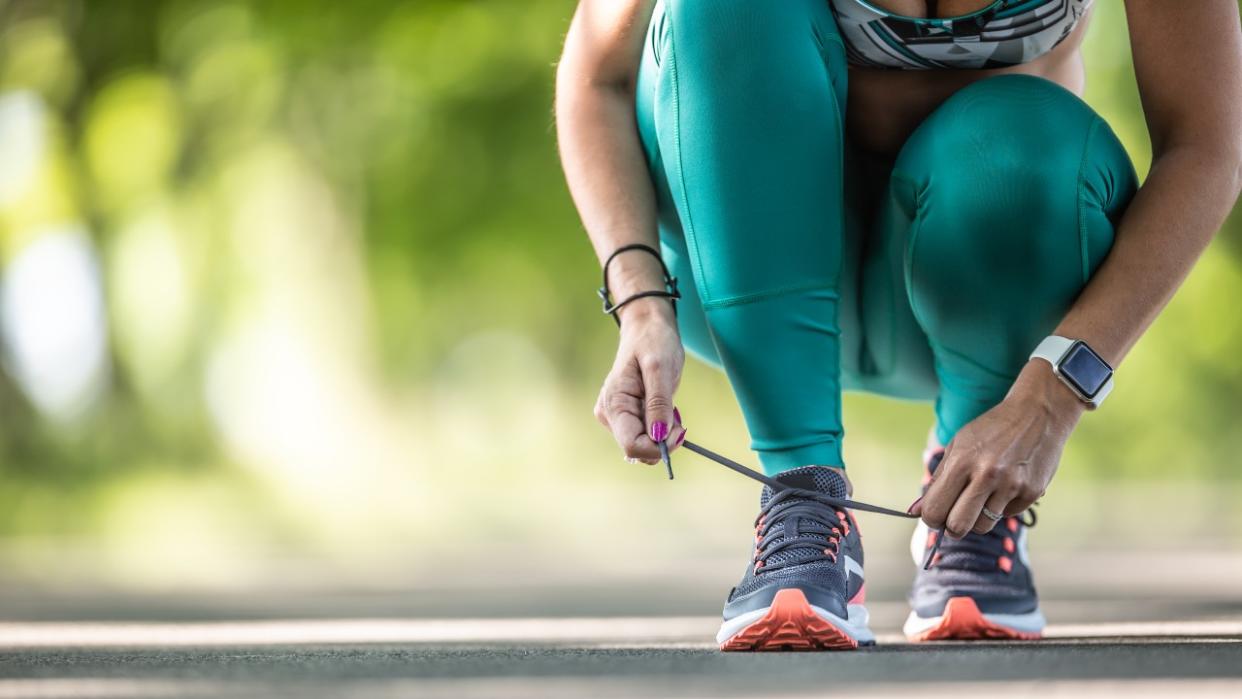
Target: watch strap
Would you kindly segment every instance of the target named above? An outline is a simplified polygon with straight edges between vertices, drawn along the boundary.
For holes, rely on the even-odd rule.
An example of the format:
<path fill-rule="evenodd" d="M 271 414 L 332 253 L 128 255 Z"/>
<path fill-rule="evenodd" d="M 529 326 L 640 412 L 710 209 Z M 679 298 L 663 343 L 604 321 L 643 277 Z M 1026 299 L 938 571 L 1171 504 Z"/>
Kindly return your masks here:
<path fill-rule="evenodd" d="M 1030 359 L 1039 358 L 1049 362 L 1053 367 L 1057 367 L 1066 354 L 1076 341 L 1061 336 L 1051 335 L 1040 342 L 1030 356 Z"/>

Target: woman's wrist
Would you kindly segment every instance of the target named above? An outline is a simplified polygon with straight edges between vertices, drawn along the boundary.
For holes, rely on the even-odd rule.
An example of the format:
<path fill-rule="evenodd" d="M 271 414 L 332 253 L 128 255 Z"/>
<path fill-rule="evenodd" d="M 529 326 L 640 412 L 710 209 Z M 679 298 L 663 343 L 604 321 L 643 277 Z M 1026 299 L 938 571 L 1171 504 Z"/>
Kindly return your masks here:
<path fill-rule="evenodd" d="M 608 274 L 609 289 L 614 302 L 620 302 L 642 292 L 667 289 L 664 270 L 658 258 L 636 249 L 616 256 L 609 265 Z M 676 326 L 676 320 L 672 299 L 655 296 L 635 299 L 616 311 L 622 327 L 657 323 L 666 323 Z"/>
<path fill-rule="evenodd" d="M 676 318 L 673 306 L 670 299 L 663 297 L 647 297 L 634 300 L 618 310 L 617 313 L 622 330 L 636 326 L 660 323 L 676 327 Z"/>
<path fill-rule="evenodd" d="M 641 250 L 633 250 L 617 255 L 608 265 L 608 287 L 614 299 L 621 300 L 644 291 L 665 289 L 665 280 L 663 270 L 659 259 Z"/>
<path fill-rule="evenodd" d="M 1039 410 L 1051 420 L 1069 429 L 1073 428 L 1087 408 L 1086 404 L 1077 397 L 1069 387 L 1063 384 L 1046 361 L 1039 359 L 1028 360 L 1010 391 L 1010 396 Z"/>

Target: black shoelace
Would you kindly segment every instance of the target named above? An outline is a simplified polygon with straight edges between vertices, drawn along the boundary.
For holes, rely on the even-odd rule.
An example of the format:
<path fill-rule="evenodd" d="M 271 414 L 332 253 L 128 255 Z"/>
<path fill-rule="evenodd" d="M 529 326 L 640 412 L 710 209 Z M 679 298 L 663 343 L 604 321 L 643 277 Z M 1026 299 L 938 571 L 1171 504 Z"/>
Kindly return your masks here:
<path fill-rule="evenodd" d="M 827 558 L 835 560 L 841 536 L 849 525 L 844 510 L 849 509 L 917 520 L 918 515 L 842 498 L 836 498 L 814 490 L 792 487 L 687 440 L 681 445 L 691 451 L 772 488 L 773 494 L 756 520 L 758 552 L 755 569 L 768 572 L 790 566 Z M 767 562 L 779 551 L 788 554 L 773 563 Z"/>
<path fill-rule="evenodd" d="M 827 559 L 835 562 L 840 546 L 840 537 L 849 533 L 848 519 L 843 510 L 833 507 L 830 501 L 835 500 L 817 491 L 788 487 L 772 496 L 762 509 L 756 521 L 756 548 L 755 571 L 769 572 L 786 567 Z M 776 558 L 777 553 L 785 554 Z"/>
<path fill-rule="evenodd" d="M 760 555 L 757 562 L 765 562 L 764 569 L 773 570 L 816 558 L 835 557 L 839 542 L 838 526 L 832 523 L 833 518 L 846 522 L 843 510 L 849 509 L 917 520 L 918 515 L 843 498 L 835 498 L 816 491 L 792 487 L 688 440 L 681 445 L 699 455 L 770 487 L 774 493 L 756 521 Z M 983 556 L 992 556 L 991 541 L 1003 547 L 1004 535 L 995 528 L 987 536 L 966 538 L 954 545 L 955 552 L 973 552 Z M 941 527 L 932 531 L 935 535 L 932 545 L 927 552 L 922 567 L 925 571 L 930 568 L 942 544 L 945 529 Z M 796 551 L 800 552 L 770 566 L 765 561 L 778 551 Z M 1034 510 L 1026 510 L 1029 520 L 1019 517 L 1019 522 L 1026 526 L 1034 526 L 1036 519 Z M 773 531 L 776 523 L 781 523 L 783 540 L 769 546 L 777 537 Z M 798 523 L 790 537 L 787 523 L 791 518 Z M 791 503 L 783 511 L 778 508 L 787 502 Z M 800 536 L 804 532 L 810 536 Z"/>
<path fill-rule="evenodd" d="M 1002 557 L 1015 555 L 1014 551 L 1007 550 L 1004 545 L 1005 538 L 1016 538 L 1016 531 L 1007 530 L 1007 521 L 1014 518 L 1021 526 L 1032 527 L 1038 521 L 1034 509 L 1028 509 L 1023 514 L 1004 518 L 985 535 L 969 535 L 959 540 L 952 540 L 950 553 L 942 554 L 940 558 L 934 561 L 938 568 L 967 571 L 988 572 L 995 570 L 997 560 Z M 935 534 L 936 538 L 927 557 L 925 569 L 933 562 L 933 558 L 939 551 L 944 530 L 936 530 Z"/>

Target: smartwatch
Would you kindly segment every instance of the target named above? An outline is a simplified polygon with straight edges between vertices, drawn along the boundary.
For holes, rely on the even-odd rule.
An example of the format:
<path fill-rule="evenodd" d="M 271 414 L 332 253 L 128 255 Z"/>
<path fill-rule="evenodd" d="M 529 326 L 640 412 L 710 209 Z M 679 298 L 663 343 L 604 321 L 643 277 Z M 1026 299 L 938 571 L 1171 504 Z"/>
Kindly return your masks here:
<path fill-rule="evenodd" d="M 1112 390 L 1114 369 L 1083 341 L 1053 335 L 1043 339 L 1031 355 L 1029 359 L 1043 359 L 1051 365 L 1055 375 L 1075 393 L 1091 409 L 1098 407 Z"/>

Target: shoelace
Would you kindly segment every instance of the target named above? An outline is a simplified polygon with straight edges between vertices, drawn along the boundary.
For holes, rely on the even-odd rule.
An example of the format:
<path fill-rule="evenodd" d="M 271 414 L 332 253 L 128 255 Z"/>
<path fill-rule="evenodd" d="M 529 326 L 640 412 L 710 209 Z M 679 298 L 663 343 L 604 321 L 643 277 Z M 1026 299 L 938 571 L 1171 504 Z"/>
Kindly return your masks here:
<path fill-rule="evenodd" d="M 1010 530 L 1008 524 L 1010 520 L 1027 527 L 1033 527 L 1037 520 L 1035 509 L 1028 509 L 1023 514 L 1004 518 L 994 528 L 984 535 L 966 537 L 960 540 L 954 540 L 951 545 L 953 555 L 949 556 L 942 555 L 933 561 L 940 548 L 943 530 L 935 531 L 935 541 L 932 545 L 926 563 L 934 562 L 939 567 L 956 570 L 986 572 L 994 570 L 999 560 L 1015 555 L 1016 549 L 1005 548 L 1005 539 L 1013 540 L 1016 529 Z"/>
<path fill-rule="evenodd" d="M 766 485 L 774 492 L 756 520 L 758 553 L 756 559 L 756 569 L 770 571 L 805 562 L 827 558 L 835 559 L 842 531 L 839 525 L 849 526 L 844 510 L 848 509 L 876 513 L 908 519 L 917 519 L 918 515 L 843 498 L 837 498 L 812 490 L 792 487 L 690 441 L 686 439 L 682 446 L 697 454 Z M 781 551 L 798 552 L 788 558 L 768 565 L 767 561 L 776 553 Z M 782 524 L 778 541 L 774 526 L 778 523 Z M 839 524 L 832 524 L 834 518 Z"/>
<path fill-rule="evenodd" d="M 778 520 L 764 520 L 764 514 L 781 502 L 790 499 L 804 500 L 809 508 L 826 507 L 836 511 L 847 509 L 876 513 L 908 519 L 919 519 L 918 515 L 852 500 L 832 497 L 816 491 L 794 488 L 685 439 L 682 446 L 695 453 L 772 488 L 774 494 L 757 521 L 757 526 L 762 527 L 757 533 L 759 547 L 763 561 L 777 551 L 795 548 L 804 548 L 809 550 L 812 545 L 819 546 L 823 541 L 803 538 L 800 543 L 795 536 L 793 541 L 782 541 L 764 552 L 764 538 L 771 535 L 773 526 Z M 925 571 L 930 568 L 941 546 L 944 536 L 944 528 L 933 529 L 934 540 L 925 557 L 922 567 Z M 823 525 L 821 509 L 811 519 L 829 532 L 834 528 L 831 524 Z M 1027 526 L 1034 526 L 1036 519 L 1034 510 L 1026 510 L 1030 515 L 1030 523 L 1023 519 L 1018 520 Z M 766 569 L 771 570 L 795 564 L 791 562 L 781 562 Z M 835 546 L 839 545 L 839 534 L 835 540 L 824 532 L 819 532 L 827 537 L 828 541 Z M 785 520 L 789 517 L 790 513 L 782 515 Z"/>
<path fill-rule="evenodd" d="M 841 536 L 849 534 L 850 526 L 844 510 L 833 507 L 830 501 L 835 499 L 813 490 L 787 487 L 771 497 L 756 520 L 756 542 L 755 571 L 771 572 L 786 567 L 827 559 L 835 562 L 839 553 Z M 786 555 L 771 563 L 773 555 L 784 552 Z"/>
<path fill-rule="evenodd" d="M 695 453 L 770 487 L 776 493 L 789 490 L 814 494 L 816 500 L 836 508 L 870 512 L 916 520 L 919 516 L 910 513 L 847 499 L 831 497 L 815 491 L 804 490 L 792 487 L 701 446 L 689 440 L 685 440 L 681 446 Z"/>

